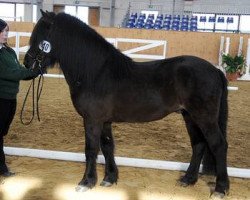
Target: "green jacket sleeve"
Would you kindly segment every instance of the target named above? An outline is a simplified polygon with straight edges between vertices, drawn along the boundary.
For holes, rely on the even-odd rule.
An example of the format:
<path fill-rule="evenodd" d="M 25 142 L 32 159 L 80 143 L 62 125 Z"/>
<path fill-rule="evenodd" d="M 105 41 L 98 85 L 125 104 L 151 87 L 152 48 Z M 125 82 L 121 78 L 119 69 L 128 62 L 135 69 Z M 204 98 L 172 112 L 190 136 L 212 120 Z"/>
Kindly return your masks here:
<path fill-rule="evenodd" d="M 29 77 L 31 77 L 35 76 L 34 72 L 30 69 L 27 69 L 23 67 L 18 63 L 15 64 L 20 66 L 12 67 L 11 67 L 4 65 L 5 64 L 0 61 L 0 78 L 3 79 L 17 81 L 25 79 Z"/>

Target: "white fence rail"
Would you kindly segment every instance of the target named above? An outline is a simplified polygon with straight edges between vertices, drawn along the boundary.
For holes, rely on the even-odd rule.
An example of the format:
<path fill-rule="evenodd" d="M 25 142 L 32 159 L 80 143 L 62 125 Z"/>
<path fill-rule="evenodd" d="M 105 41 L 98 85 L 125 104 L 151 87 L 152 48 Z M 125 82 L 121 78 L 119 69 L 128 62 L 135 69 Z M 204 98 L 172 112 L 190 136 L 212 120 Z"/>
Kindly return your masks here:
<path fill-rule="evenodd" d="M 20 38 L 23 37 L 30 37 L 31 35 L 31 33 L 29 32 L 9 32 L 9 38 L 15 37 L 15 46 L 13 48 L 17 55 L 18 59 L 19 59 L 20 52 L 21 53 L 26 53 L 28 51 L 29 47 L 30 46 L 20 46 Z"/>
<path fill-rule="evenodd" d="M 130 49 L 122 52 L 123 53 L 128 56 L 132 58 L 147 59 L 156 60 L 160 59 L 164 59 L 166 56 L 167 50 L 166 52 L 167 47 L 167 43 L 166 41 L 158 40 L 147 40 L 137 39 L 117 38 L 106 38 L 106 40 L 112 44 L 117 48 L 119 48 L 120 43 L 130 43 L 141 44 L 145 44 L 145 45 L 133 48 Z M 19 59 L 20 52 L 21 53 L 26 53 L 29 47 L 30 46 L 20 46 L 20 38 L 23 37 L 30 37 L 32 33 L 26 32 L 9 32 L 9 37 L 15 37 L 15 45 L 13 48 L 15 51 Z M 157 48 L 157 47 L 161 48 L 161 54 L 140 54 L 139 52 L 146 50 L 152 49 L 153 48 Z"/>
<path fill-rule="evenodd" d="M 119 48 L 119 45 L 122 43 L 128 43 L 141 44 L 145 44 L 145 45 L 129 49 L 122 52 L 123 53 L 128 56 L 132 58 L 148 59 L 155 60 L 167 58 L 166 57 L 167 50 L 166 52 L 167 46 L 167 42 L 162 40 L 149 40 L 137 39 L 119 38 L 107 38 L 107 42 L 108 41 L 113 44 L 116 48 Z M 162 52 L 160 55 L 144 54 L 137 53 L 145 50 L 148 50 L 153 48 L 157 48 L 158 47 L 164 47 L 162 48 Z"/>
<path fill-rule="evenodd" d="M 84 153 L 63 152 L 61 151 L 54 151 L 38 149 L 19 148 L 13 147 L 4 147 L 4 152 L 8 155 L 19 156 L 23 156 L 39 158 L 51 159 L 69 161 L 82 162 L 86 162 L 85 155 Z M 156 169 L 171 170 L 186 171 L 189 165 L 189 163 L 184 163 L 169 161 L 156 160 L 144 159 L 133 158 L 119 157 L 115 157 L 115 160 L 118 166 L 123 166 L 138 167 Z M 238 168 L 228 167 L 228 172 L 229 176 L 235 177 L 246 178 L 250 178 L 250 169 Z M 105 161 L 104 156 L 98 154 L 97 163 L 105 164 Z M 200 172 L 202 170 L 201 169 L 202 165 L 200 168 Z"/>

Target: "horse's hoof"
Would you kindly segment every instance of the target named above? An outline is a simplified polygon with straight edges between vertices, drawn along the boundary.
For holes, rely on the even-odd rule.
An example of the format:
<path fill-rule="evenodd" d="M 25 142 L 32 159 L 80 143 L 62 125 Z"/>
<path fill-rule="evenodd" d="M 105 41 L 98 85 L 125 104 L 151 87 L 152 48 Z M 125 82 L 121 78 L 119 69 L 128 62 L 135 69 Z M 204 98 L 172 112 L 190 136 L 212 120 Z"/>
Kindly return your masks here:
<path fill-rule="evenodd" d="M 183 187 L 188 187 L 189 185 L 189 184 L 180 180 L 179 179 L 178 184 Z"/>
<path fill-rule="evenodd" d="M 217 192 L 213 192 L 211 195 L 211 199 L 215 200 L 219 200 L 224 198 L 225 196 L 225 194 L 223 193 Z"/>
<path fill-rule="evenodd" d="M 113 185 L 112 183 L 106 181 L 102 181 L 100 184 L 100 186 L 107 187 L 109 187 Z"/>
<path fill-rule="evenodd" d="M 178 184 L 183 187 L 188 187 L 186 186 L 194 185 L 196 183 L 197 179 L 189 178 L 187 176 L 183 176 L 178 180 Z"/>
<path fill-rule="evenodd" d="M 79 185 L 75 188 L 76 193 L 77 192 L 85 192 L 91 188 L 85 186 Z"/>

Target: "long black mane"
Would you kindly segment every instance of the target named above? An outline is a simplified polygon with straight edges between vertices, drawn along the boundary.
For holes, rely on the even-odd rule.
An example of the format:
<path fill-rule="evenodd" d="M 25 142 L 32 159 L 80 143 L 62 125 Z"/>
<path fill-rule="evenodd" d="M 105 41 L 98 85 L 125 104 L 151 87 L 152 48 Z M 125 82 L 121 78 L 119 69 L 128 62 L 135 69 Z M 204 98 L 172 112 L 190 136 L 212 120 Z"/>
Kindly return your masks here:
<path fill-rule="evenodd" d="M 98 75 L 104 71 L 109 70 L 109 72 L 113 74 L 113 78 L 118 80 L 126 78 L 129 76 L 130 68 L 133 61 L 128 57 L 124 55 L 111 44 L 108 42 L 93 29 L 77 18 L 70 15 L 63 13 L 59 13 L 61 14 L 56 15 L 50 33 L 50 38 L 52 45 L 57 51 L 56 56 L 63 69 L 64 66 L 72 72 L 73 77 L 70 77 L 75 81 L 83 80 L 87 82 L 91 85 Z"/>

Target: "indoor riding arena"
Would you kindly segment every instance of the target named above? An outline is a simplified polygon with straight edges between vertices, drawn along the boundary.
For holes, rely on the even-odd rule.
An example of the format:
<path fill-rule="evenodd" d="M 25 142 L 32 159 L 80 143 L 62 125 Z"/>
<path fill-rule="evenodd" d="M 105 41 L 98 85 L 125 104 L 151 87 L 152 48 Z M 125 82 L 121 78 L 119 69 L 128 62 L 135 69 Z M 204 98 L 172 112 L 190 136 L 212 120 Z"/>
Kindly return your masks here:
<path fill-rule="evenodd" d="M 52 68 L 48 68 L 46 73 L 36 78 L 33 86 L 31 81 L 20 81 L 16 113 L 8 133 L 4 138 L 4 150 L 8 167 L 17 174 L 8 178 L 0 176 L 0 200 L 159 200 L 198 200 L 215 199 L 238 200 L 250 200 L 250 66 L 250 2 L 246 0 L 224 0 L 220 1 L 210 0 L 139 0 L 135 1 L 125 0 L 71 0 L 48 0 L 44 1 L 34 0 L 22 0 L 8 1 L 2 0 L 0 4 L 0 18 L 8 22 L 9 30 L 8 45 L 14 49 L 20 62 L 23 63 L 30 45 L 29 41 L 34 28 L 39 20 L 44 17 L 46 11 L 58 14 L 64 12 L 78 18 L 92 28 L 122 53 L 137 62 L 154 61 L 185 55 L 195 56 L 204 59 L 223 72 L 228 81 L 228 112 L 227 135 L 228 148 L 227 153 L 227 170 L 231 188 L 223 195 L 214 195 L 216 183 L 216 176 L 203 174 L 200 167 L 197 183 L 186 186 L 179 179 L 184 176 L 188 168 L 192 155 L 192 149 L 190 140 L 182 114 L 179 110 L 168 115 L 159 120 L 152 120 L 148 122 L 112 122 L 112 130 L 115 147 L 114 154 L 119 173 L 119 180 L 110 187 L 100 186 L 105 175 L 105 158 L 100 150 L 96 163 L 97 177 L 96 185 L 85 191 L 78 191 L 77 186 L 84 177 L 86 167 L 85 150 L 85 132 L 83 120 L 74 107 L 71 98 L 69 86 L 59 62 Z M 229 69 L 232 65 L 238 67 L 235 73 L 237 77 L 233 80 L 229 77 L 233 73 Z M 242 57 L 242 63 L 236 62 L 236 58 Z M 101 58 L 96 56 L 96 63 Z M 196 105 L 202 107 L 207 105 Z"/>

